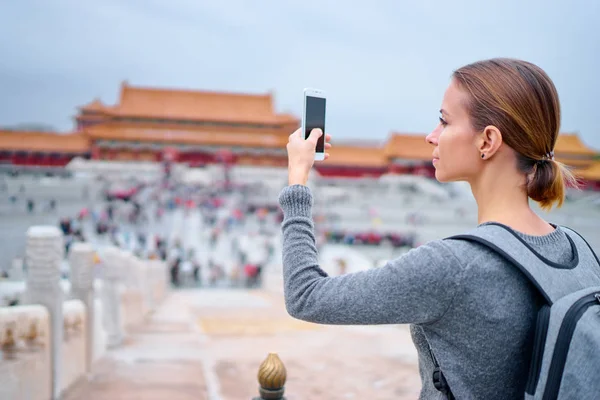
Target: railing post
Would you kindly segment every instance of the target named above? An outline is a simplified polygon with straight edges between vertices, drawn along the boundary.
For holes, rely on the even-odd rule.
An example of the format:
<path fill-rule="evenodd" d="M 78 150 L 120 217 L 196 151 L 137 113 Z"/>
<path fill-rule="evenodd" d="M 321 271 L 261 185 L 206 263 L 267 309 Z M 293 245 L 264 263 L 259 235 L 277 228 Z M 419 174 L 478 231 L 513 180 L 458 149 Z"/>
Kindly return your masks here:
<path fill-rule="evenodd" d="M 107 331 L 108 338 L 107 339 L 109 347 L 115 347 L 121 344 L 124 336 L 123 329 L 123 324 L 121 312 L 120 281 L 122 274 L 122 258 L 121 251 L 115 247 L 108 247 L 104 254 L 104 266 L 103 299 L 103 311 L 105 315 L 105 327 Z"/>
<path fill-rule="evenodd" d="M 285 400 L 284 393 L 285 389 L 284 387 L 287 375 L 286 370 L 284 365 L 276 353 L 269 353 L 267 357 L 260 366 L 258 372 L 259 392 L 260 396 L 252 399 L 255 400 Z"/>
<path fill-rule="evenodd" d="M 86 374 L 91 373 L 91 367 L 93 355 L 94 342 L 96 339 L 94 336 L 95 307 L 94 306 L 94 290 L 93 286 L 94 276 L 94 249 L 89 243 L 74 243 L 69 252 L 71 291 L 72 298 L 82 301 L 86 309 L 86 344 L 85 355 L 86 359 L 85 370 Z"/>
<path fill-rule="evenodd" d="M 58 228 L 51 226 L 34 226 L 29 228 L 27 232 L 26 259 L 28 271 L 26 284 L 27 292 L 26 298 L 30 304 L 40 304 L 46 307 L 50 315 L 51 342 L 47 345 L 51 345 L 52 399 L 60 399 L 60 387 L 62 368 L 61 354 L 63 339 L 63 309 L 64 294 L 60 284 L 60 268 L 64 257 L 63 236 Z"/>

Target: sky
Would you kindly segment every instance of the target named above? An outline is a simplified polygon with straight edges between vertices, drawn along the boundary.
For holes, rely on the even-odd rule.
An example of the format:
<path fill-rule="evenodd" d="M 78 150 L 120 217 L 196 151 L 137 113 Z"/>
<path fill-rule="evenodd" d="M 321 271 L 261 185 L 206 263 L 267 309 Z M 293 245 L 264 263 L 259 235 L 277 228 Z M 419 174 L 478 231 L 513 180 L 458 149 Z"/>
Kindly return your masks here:
<path fill-rule="evenodd" d="M 65 0 L 0 0 L 0 126 L 37 122 L 50 125 L 64 132 L 72 128 L 76 108 L 98 97 L 107 104 L 115 104 L 121 82 L 127 80 L 131 85 L 256 93 L 274 92 L 277 111 L 301 115 L 303 87 L 315 87 L 327 92 L 327 131 L 337 140 L 384 141 L 391 132 L 427 133 L 435 127 L 444 91 L 455 68 L 477 60 L 498 57 L 522 58 L 537 64 L 550 75 L 558 89 L 562 108 L 562 132 L 577 132 L 587 145 L 600 150 L 600 128 L 597 121 L 600 90 L 600 1 L 596 0 L 413 0 L 334 1 L 330 0 L 277 1 L 219 0 L 109 0 L 97 1 Z"/>

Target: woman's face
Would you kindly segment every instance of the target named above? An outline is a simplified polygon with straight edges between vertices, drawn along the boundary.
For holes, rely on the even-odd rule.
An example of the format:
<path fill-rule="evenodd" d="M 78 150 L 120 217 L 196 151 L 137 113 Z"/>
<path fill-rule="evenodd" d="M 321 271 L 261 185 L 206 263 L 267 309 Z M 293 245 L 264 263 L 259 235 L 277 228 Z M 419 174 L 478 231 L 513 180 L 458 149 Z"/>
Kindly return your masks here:
<path fill-rule="evenodd" d="M 434 145 L 433 154 L 433 163 L 435 170 L 435 177 L 440 182 L 463 181 L 470 181 L 476 174 L 479 169 L 481 155 L 477 147 L 477 135 L 471 124 L 465 105 L 468 99 L 467 94 L 452 80 L 444 95 L 441 109 L 440 121 L 436 128 L 426 137 L 427 142 Z"/>

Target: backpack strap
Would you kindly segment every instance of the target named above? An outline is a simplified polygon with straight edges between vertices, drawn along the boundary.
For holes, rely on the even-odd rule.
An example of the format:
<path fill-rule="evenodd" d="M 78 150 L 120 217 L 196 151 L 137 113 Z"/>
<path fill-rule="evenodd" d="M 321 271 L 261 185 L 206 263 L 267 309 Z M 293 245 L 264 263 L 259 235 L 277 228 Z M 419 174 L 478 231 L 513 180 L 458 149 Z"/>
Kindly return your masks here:
<path fill-rule="evenodd" d="M 565 226 L 561 226 L 562 229 L 568 233 L 570 237 L 574 240 L 575 244 L 581 249 L 587 249 L 584 251 L 588 251 L 595 260 L 598 267 L 597 271 L 600 277 L 600 259 L 594 251 L 592 247 L 583 236 L 571 228 Z"/>
<path fill-rule="evenodd" d="M 434 365 L 434 369 L 432 377 L 434 388 L 442 393 L 446 396 L 447 400 L 456 400 L 452 393 L 448 384 L 442 372 L 438 362 L 428 342 L 427 343 L 428 349 Z"/>
<path fill-rule="evenodd" d="M 458 235 L 447 238 L 449 240 L 464 240 L 477 243 L 488 248 L 501 256 L 518 268 L 539 291 L 549 305 L 568 294 L 590 286 L 600 285 L 600 272 L 598 259 L 587 242 L 578 234 L 567 228 L 563 229 L 571 246 L 574 257 L 568 264 L 559 264 L 547 259 L 534 249 L 509 227 L 498 223 L 488 223 L 477 228 L 467 234 Z"/>

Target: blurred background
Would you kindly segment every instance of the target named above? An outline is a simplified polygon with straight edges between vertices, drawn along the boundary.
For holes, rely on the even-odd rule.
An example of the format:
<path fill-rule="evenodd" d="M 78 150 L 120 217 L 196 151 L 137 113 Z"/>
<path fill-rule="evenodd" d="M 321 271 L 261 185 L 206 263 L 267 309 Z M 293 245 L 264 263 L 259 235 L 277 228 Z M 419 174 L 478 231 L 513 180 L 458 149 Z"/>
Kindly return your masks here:
<path fill-rule="evenodd" d="M 600 138 L 596 118 L 596 98 L 600 88 L 600 1 L 560 1 L 383 1 L 349 5 L 331 1 L 275 2 L 156 0 L 87 2 L 30 0 L 0 3 L 0 293 L 0 399 L 134 399 L 249 399 L 258 395 L 257 371 L 272 371 L 288 399 L 413 399 L 420 389 L 416 354 L 406 326 L 332 327 L 303 323 L 286 315 L 282 295 L 279 191 L 287 184 L 285 143 L 301 121 L 303 87 L 315 87 L 327 92 L 327 132 L 334 136 L 330 160 L 315 165 L 309 184 L 316 197 L 314 215 L 321 265 L 331 276 L 375 268 L 425 242 L 468 230 L 478 224 L 475 204 L 468 184 L 440 184 L 433 178 L 432 149 L 424 138 L 436 125 L 442 97 L 453 70 L 467 63 L 491 57 L 523 58 L 541 66 L 556 83 L 562 105 L 562 127 L 555 151 L 556 158 L 571 167 L 582 183 L 582 190 L 570 190 L 563 208 L 546 213 L 531 205 L 551 222 L 570 226 L 584 235 L 596 251 L 600 251 Z"/>

